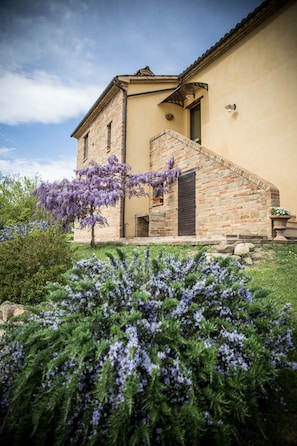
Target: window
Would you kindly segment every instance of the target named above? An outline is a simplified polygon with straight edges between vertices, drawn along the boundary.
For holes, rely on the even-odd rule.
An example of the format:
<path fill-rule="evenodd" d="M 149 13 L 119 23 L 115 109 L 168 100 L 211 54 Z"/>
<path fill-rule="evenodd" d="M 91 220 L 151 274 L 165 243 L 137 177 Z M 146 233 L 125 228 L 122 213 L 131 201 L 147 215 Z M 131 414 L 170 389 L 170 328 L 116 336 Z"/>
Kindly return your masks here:
<path fill-rule="evenodd" d="M 200 100 L 194 107 L 190 109 L 190 139 L 201 144 L 201 115 Z"/>
<path fill-rule="evenodd" d="M 84 143 L 83 156 L 83 160 L 89 159 L 88 158 L 88 152 L 89 138 L 89 134 L 86 134 L 84 137 Z"/>
<path fill-rule="evenodd" d="M 112 120 L 107 126 L 107 145 L 106 147 L 108 153 L 111 149 L 111 134 L 112 124 Z"/>
<path fill-rule="evenodd" d="M 162 205 L 163 203 L 163 184 L 159 184 L 159 185 L 154 187 L 153 192 L 153 205 Z"/>

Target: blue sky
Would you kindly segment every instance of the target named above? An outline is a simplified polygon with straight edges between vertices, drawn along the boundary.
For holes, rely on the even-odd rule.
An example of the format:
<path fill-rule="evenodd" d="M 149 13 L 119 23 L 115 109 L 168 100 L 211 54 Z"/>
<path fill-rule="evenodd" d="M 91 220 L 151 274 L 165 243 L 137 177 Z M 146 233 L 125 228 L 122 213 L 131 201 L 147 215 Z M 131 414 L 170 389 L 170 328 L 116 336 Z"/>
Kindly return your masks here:
<path fill-rule="evenodd" d="M 156 75 L 178 75 L 260 4 L 261 0 L 49 0 L 2 0 L 0 7 L 0 173 L 4 175 L 39 176 L 46 182 L 74 177 L 76 158 L 76 140 L 69 136 L 113 77 L 120 74 L 133 74 L 147 64 Z"/>

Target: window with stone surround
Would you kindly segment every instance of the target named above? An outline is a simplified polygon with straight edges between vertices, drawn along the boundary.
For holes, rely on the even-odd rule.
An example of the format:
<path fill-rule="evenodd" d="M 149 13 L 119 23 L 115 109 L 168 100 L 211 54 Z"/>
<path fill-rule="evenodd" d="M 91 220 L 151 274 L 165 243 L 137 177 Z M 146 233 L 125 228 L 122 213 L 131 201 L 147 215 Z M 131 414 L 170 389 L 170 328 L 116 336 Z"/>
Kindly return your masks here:
<path fill-rule="evenodd" d="M 107 126 L 107 142 L 106 149 L 108 153 L 111 149 L 111 136 L 112 124 L 112 120 Z"/>
<path fill-rule="evenodd" d="M 153 192 L 153 205 L 163 205 L 163 184 L 159 184 L 159 185 L 154 187 Z"/>
<path fill-rule="evenodd" d="M 84 161 L 88 159 L 88 151 L 89 139 L 89 135 L 88 133 L 84 136 L 84 140 L 83 155 L 83 159 Z"/>

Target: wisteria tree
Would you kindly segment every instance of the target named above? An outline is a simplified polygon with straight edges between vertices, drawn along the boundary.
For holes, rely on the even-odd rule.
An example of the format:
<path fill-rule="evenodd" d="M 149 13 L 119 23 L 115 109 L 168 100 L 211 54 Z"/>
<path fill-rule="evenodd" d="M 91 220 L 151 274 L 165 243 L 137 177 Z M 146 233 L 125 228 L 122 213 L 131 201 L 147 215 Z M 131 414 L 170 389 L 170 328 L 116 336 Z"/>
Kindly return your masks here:
<path fill-rule="evenodd" d="M 87 227 L 91 227 L 91 246 L 95 247 L 95 224 L 103 226 L 107 224 L 107 220 L 102 214 L 102 207 L 115 206 L 122 197 L 130 198 L 144 196 L 148 194 L 146 186 L 150 186 L 154 188 L 162 187 L 164 193 L 168 192 L 168 188 L 178 177 L 180 172 L 178 168 L 174 168 L 174 161 L 172 158 L 168 163 L 167 169 L 160 171 L 151 171 L 143 173 L 131 173 L 131 167 L 124 163 L 120 163 L 115 156 L 108 158 L 107 164 L 102 165 L 92 162 L 90 166 L 76 171 L 76 178 L 70 181 L 66 179 L 58 182 L 48 183 L 43 182 L 33 192 L 38 198 L 37 204 L 46 210 L 51 211 L 57 221 L 62 221 L 63 227 L 77 220 L 82 228 Z"/>

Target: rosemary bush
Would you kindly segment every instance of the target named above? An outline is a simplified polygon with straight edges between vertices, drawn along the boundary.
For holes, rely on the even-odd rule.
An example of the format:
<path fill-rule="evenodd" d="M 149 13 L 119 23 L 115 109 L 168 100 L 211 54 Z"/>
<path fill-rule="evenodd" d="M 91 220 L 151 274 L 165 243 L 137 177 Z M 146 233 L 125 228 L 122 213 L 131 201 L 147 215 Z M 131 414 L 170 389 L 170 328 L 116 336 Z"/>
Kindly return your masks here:
<path fill-rule="evenodd" d="M 44 229 L 48 228 L 49 224 L 47 221 L 32 221 L 32 222 L 13 225 L 6 225 L 1 229 L 0 230 L 0 242 L 5 242 L 3 241 L 11 240 L 17 236 L 20 235 L 24 236 L 36 229 Z"/>
<path fill-rule="evenodd" d="M 289 321 L 288 306 L 280 310 L 263 294 L 249 290 L 240 266 L 229 258 L 207 261 L 202 250 L 193 258 L 182 258 L 170 255 L 153 259 L 147 250 L 144 261 L 136 252 L 129 262 L 120 250 L 106 262 L 94 258 L 77 262 L 69 275 L 67 285 L 52 284 L 49 301 L 21 317 L 22 323 L 10 323 L 0 346 L 0 392 L 3 429 L 1 444 L 18 445 L 112 445 L 221 445 L 242 444 L 249 425 L 261 432 L 260 420 L 261 400 L 267 397 L 269 388 L 273 388 L 279 369 L 290 366 L 286 358 L 292 347 L 292 332 Z"/>

